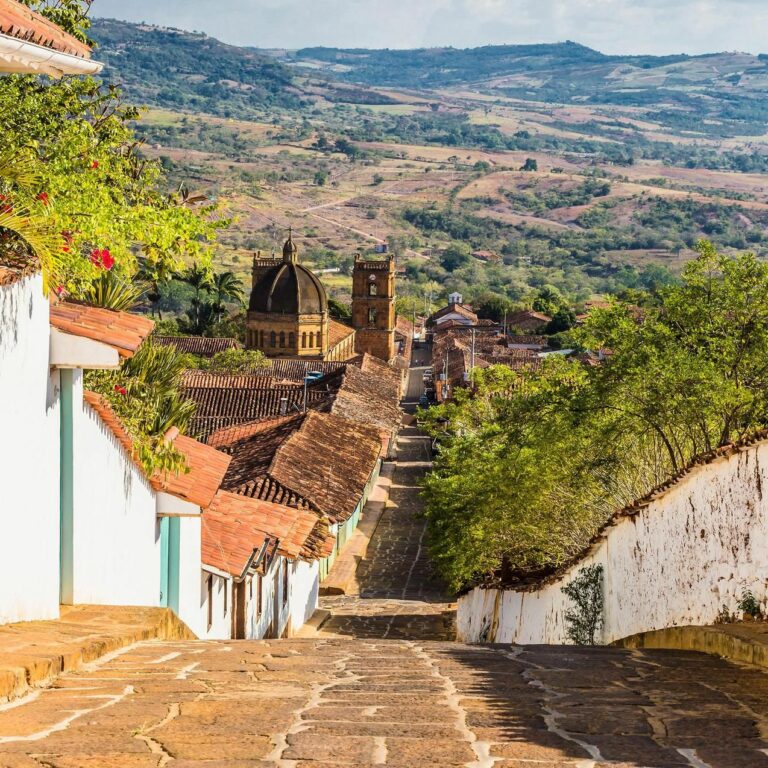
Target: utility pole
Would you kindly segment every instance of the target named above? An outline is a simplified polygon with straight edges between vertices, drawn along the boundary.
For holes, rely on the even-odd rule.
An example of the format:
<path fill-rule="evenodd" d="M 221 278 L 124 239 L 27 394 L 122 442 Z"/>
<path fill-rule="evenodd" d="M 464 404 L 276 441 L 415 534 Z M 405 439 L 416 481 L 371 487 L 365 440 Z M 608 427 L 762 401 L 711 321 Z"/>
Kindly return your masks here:
<path fill-rule="evenodd" d="M 508 310 L 506 309 L 504 310 L 503 329 L 503 334 L 505 342 L 506 344 L 507 330 L 507 314 Z"/>
<path fill-rule="evenodd" d="M 307 412 L 308 388 L 308 371 L 309 363 L 305 363 L 304 389 L 303 408 L 303 413 L 306 414 Z"/>
<path fill-rule="evenodd" d="M 475 350 L 476 330 L 473 326 L 471 330 L 472 335 L 471 356 L 471 360 L 470 377 L 474 370 L 475 364 Z"/>

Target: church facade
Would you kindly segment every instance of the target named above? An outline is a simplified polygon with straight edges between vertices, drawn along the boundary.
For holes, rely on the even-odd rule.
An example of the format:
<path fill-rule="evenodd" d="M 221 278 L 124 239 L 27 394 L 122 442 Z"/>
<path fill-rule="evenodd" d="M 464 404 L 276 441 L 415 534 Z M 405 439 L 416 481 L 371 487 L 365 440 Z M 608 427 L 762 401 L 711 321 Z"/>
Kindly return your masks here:
<path fill-rule="evenodd" d="M 299 262 L 297 247 L 291 234 L 283 247 L 282 258 L 254 256 L 252 270 L 252 286 L 247 317 L 246 345 L 248 349 L 257 350 L 270 357 L 294 357 L 319 360 L 344 360 L 365 352 L 388 361 L 395 356 L 395 271 L 393 258 L 371 261 L 356 257 L 353 275 L 352 327 L 330 318 L 326 289 L 317 276 Z"/>

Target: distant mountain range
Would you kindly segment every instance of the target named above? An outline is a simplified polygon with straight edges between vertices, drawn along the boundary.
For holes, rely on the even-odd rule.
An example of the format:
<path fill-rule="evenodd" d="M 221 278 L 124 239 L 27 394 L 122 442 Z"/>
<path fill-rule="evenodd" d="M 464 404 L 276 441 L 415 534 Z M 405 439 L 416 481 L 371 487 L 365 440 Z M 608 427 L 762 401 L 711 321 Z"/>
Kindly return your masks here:
<path fill-rule="evenodd" d="M 722 53 L 694 56 L 609 56 L 573 42 L 556 44 L 493 46 L 472 49 L 374 50 L 308 48 L 297 51 L 263 50 L 230 46 L 206 35 L 96 18 L 91 34 L 99 44 L 98 56 L 106 63 L 112 78 L 123 82 L 130 99 L 151 105 L 242 117 L 275 107 L 295 110 L 317 100 L 362 104 L 388 103 L 390 97 L 374 89 L 403 89 L 425 91 L 465 88 L 488 94 L 534 101 L 655 107 L 680 126 L 707 118 L 744 123 L 744 133 L 762 134 L 768 117 L 768 56 L 739 53 Z"/>

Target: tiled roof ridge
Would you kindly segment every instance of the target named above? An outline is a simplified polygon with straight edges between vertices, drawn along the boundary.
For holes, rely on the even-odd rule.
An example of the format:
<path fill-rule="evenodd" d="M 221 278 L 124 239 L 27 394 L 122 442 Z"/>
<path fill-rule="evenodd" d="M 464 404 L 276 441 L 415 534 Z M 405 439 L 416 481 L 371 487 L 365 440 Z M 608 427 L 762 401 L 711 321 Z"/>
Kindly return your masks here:
<path fill-rule="evenodd" d="M 688 464 L 654 487 L 649 492 L 614 512 L 599 528 L 584 548 L 565 562 L 545 575 L 531 581 L 505 582 L 498 579 L 492 579 L 477 585 L 483 588 L 498 588 L 526 592 L 532 592 L 557 581 L 570 569 L 583 560 L 604 540 L 607 531 L 623 518 L 634 518 L 653 502 L 662 498 L 672 489 L 681 483 L 689 475 L 698 469 L 709 465 L 722 458 L 729 458 L 746 450 L 758 443 L 768 441 L 768 428 L 763 428 L 737 441 L 714 449 L 694 457 Z"/>
<path fill-rule="evenodd" d="M 300 413 L 261 419 L 220 429 L 209 436 L 208 441 L 208 446 L 230 447 L 241 441 L 248 439 L 265 430 L 295 421 L 301 424 L 307 414 Z"/>
<path fill-rule="evenodd" d="M 40 14 L 33 11 L 15 0 L 0 0 L 0 34 L 27 42 L 80 58 L 89 59 L 91 52 L 90 47 L 65 31 Z"/>

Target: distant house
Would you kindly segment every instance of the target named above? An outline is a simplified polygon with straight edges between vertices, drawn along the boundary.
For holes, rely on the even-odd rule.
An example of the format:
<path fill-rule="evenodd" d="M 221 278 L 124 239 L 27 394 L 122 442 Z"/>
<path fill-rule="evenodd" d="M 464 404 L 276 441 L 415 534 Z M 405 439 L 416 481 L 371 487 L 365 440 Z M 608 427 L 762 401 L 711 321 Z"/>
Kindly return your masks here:
<path fill-rule="evenodd" d="M 508 314 L 507 319 L 507 327 L 522 334 L 534 334 L 543 330 L 552 319 L 549 315 L 531 310 L 521 310 Z"/>
<path fill-rule="evenodd" d="M 500 263 L 502 260 L 500 256 L 496 253 L 492 251 L 486 250 L 477 250 L 472 253 L 473 257 L 481 261 L 489 263 Z"/>
<path fill-rule="evenodd" d="M 447 306 L 439 310 L 429 318 L 428 323 L 433 326 L 440 326 L 446 323 L 453 322 L 465 326 L 472 326 L 477 324 L 478 320 L 477 314 L 473 312 L 471 306 L 465 305 L 461 294 L 454 293 L 449 296 L 449 302 Z"/>

